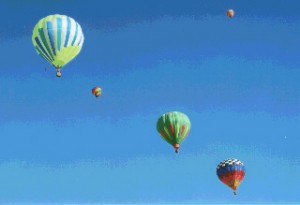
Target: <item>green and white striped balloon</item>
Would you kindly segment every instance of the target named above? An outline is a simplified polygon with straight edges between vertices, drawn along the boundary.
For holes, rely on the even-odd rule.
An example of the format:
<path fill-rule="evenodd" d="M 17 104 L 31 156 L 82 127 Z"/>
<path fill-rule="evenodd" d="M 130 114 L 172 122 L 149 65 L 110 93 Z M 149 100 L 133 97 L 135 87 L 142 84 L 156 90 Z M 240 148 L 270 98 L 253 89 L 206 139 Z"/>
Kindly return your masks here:
<path fill-rule="evenodd" d="M 158 119 L 157 124 L 157 130 L 162 138 L 165 140 L 175 148 L 176 154 L 178 151 L 179 147 L 182 142 L 188 135 L 190 131 L 191 125 L 190 121 L 188 117 L 188 116 L 181 112 L 175 111 L 173 112 L 169 112 L 163 115 Z"/>
<path fill-rule="evenodd" d="M 55 14 L 57 15 L 50 15 L 42 19 L 38 22 L 34 28 L 32 38 L 33 44 L 37 53 L 41 56 L 51 64 L 57 69 L 61 68 L 71 61 L 74 58 L 78 55 L 82 48 L 84 40 L 84 36 L 81 27 L 73 18 L 63 15 Z"/>

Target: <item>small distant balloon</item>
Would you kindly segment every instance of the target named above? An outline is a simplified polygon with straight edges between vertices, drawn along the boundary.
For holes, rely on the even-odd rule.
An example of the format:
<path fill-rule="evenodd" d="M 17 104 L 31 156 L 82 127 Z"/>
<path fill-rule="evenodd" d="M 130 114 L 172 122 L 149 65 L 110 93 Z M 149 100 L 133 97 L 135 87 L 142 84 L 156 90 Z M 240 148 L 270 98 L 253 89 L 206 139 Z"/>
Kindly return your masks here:
<path fill-rule="evenodd" d="M 229 9 L 227 12 L 227 16 L 230 18 L 233 18 L 234 16 L 234 10 L 233 9 Z"/>
<path fill-rule="evenodd" d="M 94 97 L 99 97 L 102 93 L 102 89 L 99 87 L 97 86 L 92 89 L 92 94 L 96 96 Z"/>

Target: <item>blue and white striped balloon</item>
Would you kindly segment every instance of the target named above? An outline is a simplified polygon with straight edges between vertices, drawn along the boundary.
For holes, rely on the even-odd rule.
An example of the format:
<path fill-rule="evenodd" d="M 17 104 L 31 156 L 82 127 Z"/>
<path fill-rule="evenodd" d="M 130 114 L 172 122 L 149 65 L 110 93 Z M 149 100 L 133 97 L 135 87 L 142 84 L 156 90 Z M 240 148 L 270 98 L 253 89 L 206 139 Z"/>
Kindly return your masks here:
<path fill-rule="evenodd" d="M 42 19 L 38 22 L 34 28 L 32 38 L 33 43 L 36 50 L 39 55 L 40 55 L 57 69 L 59 69 L 64 66 L 77 56 L 81 50 L 84 42 L 84 36 L 81 27 L 73 18 L 63 15 L 55 14 L 57 15 L 50 15 Z"/>

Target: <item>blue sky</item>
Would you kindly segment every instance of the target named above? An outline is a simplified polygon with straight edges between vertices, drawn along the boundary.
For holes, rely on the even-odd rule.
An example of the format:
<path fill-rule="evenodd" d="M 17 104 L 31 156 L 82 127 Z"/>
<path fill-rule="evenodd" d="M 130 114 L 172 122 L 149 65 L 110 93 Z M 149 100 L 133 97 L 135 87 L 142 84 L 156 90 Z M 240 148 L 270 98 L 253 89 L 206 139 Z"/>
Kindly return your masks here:
<path fill-rule="evenodd" d="M 298 145 L 299 141 L 300 103 L 299 37 L 300 25 L 299 2 L 278 0 L 252 1 L 180 0 L 148 1 L 129 0 L 91 1 L 73 1 L 3 0 L 0 10 L 0 68 L 0 203 L 148 203 L 233 203 L 299 203 L 300 162 Z M 31 41 L 32 30 L 37 21 L 45 16 L 56 13 L 68 15 L 80 23 L 86 38 L 81 53 L 62 70 L 63 78 L 56 78 L 54 69 L 46 61 L 36 54 Z M 160 138 L 156 130 L 156 121 L 160 115 L 173 110 L 181 111 L 189 115 L 192 125 L 190 135 L 182 144 L 179 154 L 175 156 L 174 149 Z M 233 196 L 231 190 L 220 182 L 214 172 L 219 161 L 234 156 L 244 162 L 247 173 L 238 190 L 238 196 Z M 103 95 L 96 99 L 91 93 L 91 89 L 97 85 L 103 89 Z M 234 19 L 228 19 L 225 14 L 230 7 L 237 13 Z"/>

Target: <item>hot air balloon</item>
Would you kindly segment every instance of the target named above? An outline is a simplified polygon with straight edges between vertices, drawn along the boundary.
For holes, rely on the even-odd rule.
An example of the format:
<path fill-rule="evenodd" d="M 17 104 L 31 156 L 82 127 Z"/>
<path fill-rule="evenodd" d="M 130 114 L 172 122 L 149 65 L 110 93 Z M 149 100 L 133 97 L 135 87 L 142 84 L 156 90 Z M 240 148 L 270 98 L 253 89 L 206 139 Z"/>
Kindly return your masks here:
<path fill-rule="evenodd" d="M 226 13 L 229 18 L 233 18 L 234 16 L 234 10 L 233 9 L 229 9 Z"/>
<path fill-rule="evenodd" d="M 169 112 L 163 115 L 158 119 L 157 124 L 157 130 L 162 138 L 165 140 L 174 147 L 176 153 L 178 153 L 178 150 L 182 141 L 186 138 L 190 131 L 191 125 L 190 121 L 188 117 L 188 116 L 183 113 L 175 111 L 173 112 Z"/>
<path fill-rule="evenodd" d="M 232 158 L 222 161 L 217 167 L 216 172 L 218 177 L 221 181 L 232 189 L 235 195 L 237 194 L 236 191 L 237 187 L 239 186 L 243 179 L 245 175 L 245 170 L 244 165 L 240 160 Z"/>
<path fill-rule="evenodd" d="M 97 86 L 92 89 L 92 94 L 96 96 L 97 97 L 99 97 L 102 93 L 102 89 L 99 87 Z"/>
<path fill-rule="evenodd" d="M 84 40 L 84 36 L 81 27 L 73 18 L 63 15 L 55 14 L 57 15 L 50 15 L 46 17 L 41 19 L 35 26 L 33 32 L 32 39 L 34 47 L 37 53 L 55 67 L 56 71 L 56 76 L 59 77 L 61 76 L 61 68 L 68 63 L 78 55 L 82 48 Z"/>

